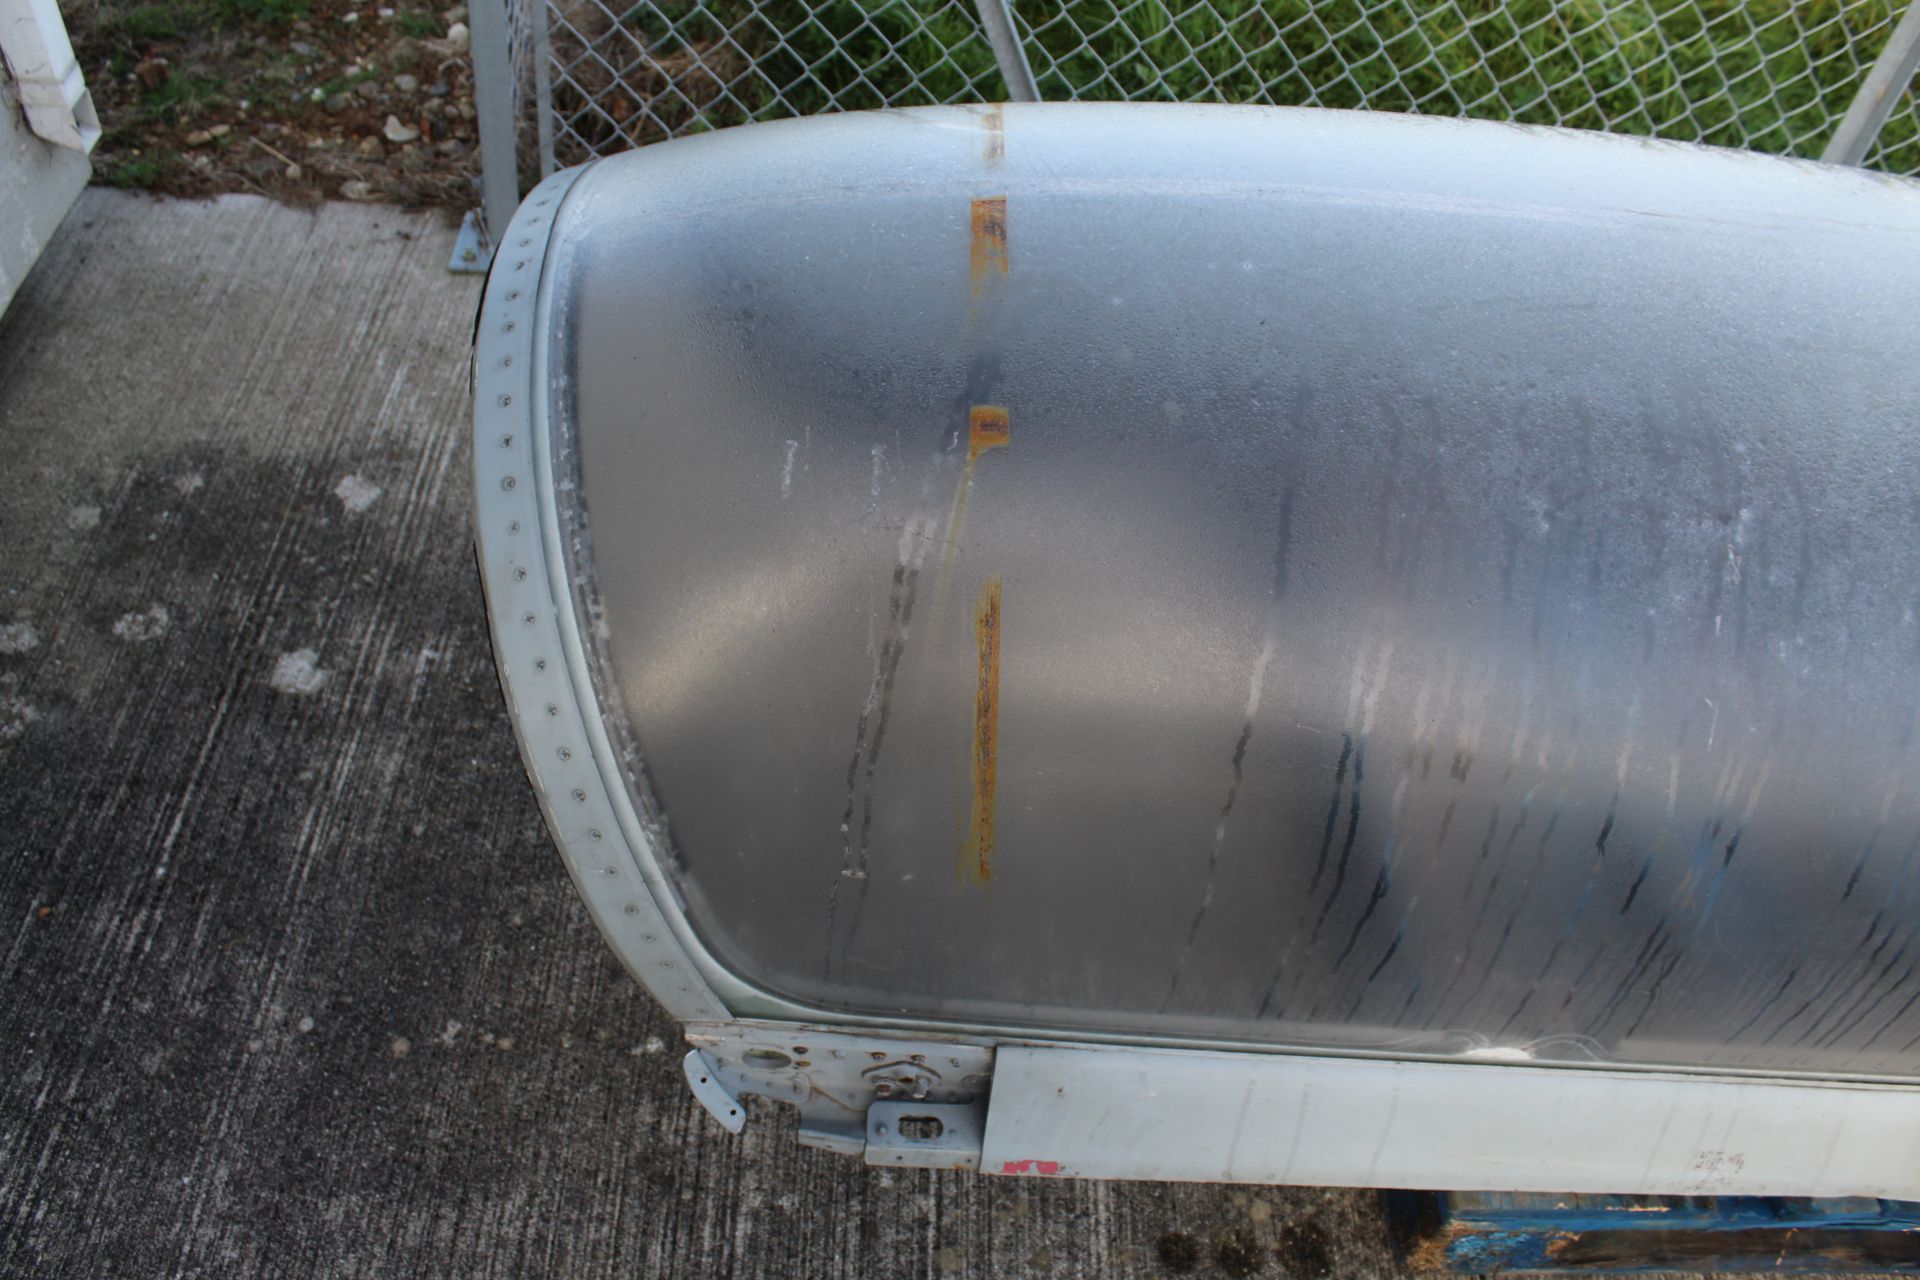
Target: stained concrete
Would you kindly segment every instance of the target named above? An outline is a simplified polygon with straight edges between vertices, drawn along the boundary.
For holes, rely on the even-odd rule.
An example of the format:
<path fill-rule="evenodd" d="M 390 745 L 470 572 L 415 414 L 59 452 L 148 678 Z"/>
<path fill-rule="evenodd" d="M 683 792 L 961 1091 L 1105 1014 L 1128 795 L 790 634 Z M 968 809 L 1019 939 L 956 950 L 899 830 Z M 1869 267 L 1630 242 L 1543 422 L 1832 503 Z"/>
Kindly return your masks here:
<path fill-rule="evenodd" d="M 691 1101 L 677 1068 L 677 1029 L 619 968 L 593 930 L 548 841 L 513 745 L 489 653 L 468 531 L 466 353 L 479 282 L 444 272 L 452 235 L 437 219 L 351 205 L 300 213 L 248 198 L 168 204 L 91 189 L 0 324 L 0 1219 L 0 1273 L 54 1276 L 607 1276 L 926 1277 L 1395 1276 L 1376 1198 L 1342 1191 L 1042 1182 L 880 1170 L 795 1145 L 790 1114 L 755 1102 L 746 1134 L 731 1138 Z"/>

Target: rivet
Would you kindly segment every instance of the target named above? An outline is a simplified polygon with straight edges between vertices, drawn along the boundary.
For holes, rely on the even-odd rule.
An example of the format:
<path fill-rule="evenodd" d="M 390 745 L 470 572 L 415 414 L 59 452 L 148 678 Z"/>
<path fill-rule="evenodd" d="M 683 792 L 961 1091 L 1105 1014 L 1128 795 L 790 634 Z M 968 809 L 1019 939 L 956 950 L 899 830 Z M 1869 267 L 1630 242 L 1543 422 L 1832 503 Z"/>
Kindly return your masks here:
<path fill-rule="evenodd" d="M 510 475 L 502 478 L 501 484 L 502 490 L 511 491 L 516 486 L 516 478 Z"/>

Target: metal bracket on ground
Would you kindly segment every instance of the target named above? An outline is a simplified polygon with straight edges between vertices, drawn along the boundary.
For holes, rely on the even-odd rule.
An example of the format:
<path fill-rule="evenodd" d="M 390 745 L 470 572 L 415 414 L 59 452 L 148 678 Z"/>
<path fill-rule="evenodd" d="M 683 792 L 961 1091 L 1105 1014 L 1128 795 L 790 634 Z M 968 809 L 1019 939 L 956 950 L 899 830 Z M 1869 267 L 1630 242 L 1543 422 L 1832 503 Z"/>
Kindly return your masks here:
<path fill-rule="evenodd" d="M 695 1098 L 731 1133 L 739 1134 L 745 1127 L 745 1113 L 737 1098 L 721 1083 L 718 1073 L 700 1050 L 692 1049 L 683 1060 L 683 1069 Z"/>
<path fill-rule="evenodd" d="M 458 232 L 448 268 L 451 273 L 486 274 L 491 262 L 492 247 L 482 225 L 482 218 L 478 211 L 470 210 L 464 216 Z"/>
<path fill-rule="evenodd" d="M 912 1103 L 916 1116 L 934 1108 L 979 1106 L 982 1119 L 973 1144 L 977 1152 L 995 1054 L 990 1046 L 930 1038 L 904 1039 L 811 1027 L 744 1022 L 687 1024 L 687 1040 L 704 1059 L 714 1078 L 733 1097 L 750 1094 L 793 1105 L 800 1111 L 799 1140 L 803 1144 L 858 1157 L 869 1145 L 869 1109 L 888 1102 Z M 938 1167 L 972 1167 L 949 1163 Z"/>

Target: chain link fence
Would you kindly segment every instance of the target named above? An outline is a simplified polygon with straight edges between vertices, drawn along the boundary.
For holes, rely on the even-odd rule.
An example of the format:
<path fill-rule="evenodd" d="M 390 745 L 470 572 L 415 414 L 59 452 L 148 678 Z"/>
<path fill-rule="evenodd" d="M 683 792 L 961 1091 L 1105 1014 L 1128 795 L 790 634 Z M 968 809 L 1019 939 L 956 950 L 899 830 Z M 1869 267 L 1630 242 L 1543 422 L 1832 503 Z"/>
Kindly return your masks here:
<path fill-rule="evenodd" d="M 1014 0 L 1002 9 L 1042 99 L 1175 100 L 1380 109 L 1599 129 L 1802 156 L 1820 156 L 1895 30 L 1903 6 L 1894 0 L 1515 0 Z M 507 63 L 493 74 L 511 96 L 520 178 L 682 134 L 778 117 L 841 110 L 998 100 L 1011 96 L 984 24 L 1001 0 L 806 0 L 477 0 L 506 5 Z M 1869 164 L 1899 174 L 1920 174 L 1920 116 L 1901 61 L 1894 108 L 1864 157 Z"/>

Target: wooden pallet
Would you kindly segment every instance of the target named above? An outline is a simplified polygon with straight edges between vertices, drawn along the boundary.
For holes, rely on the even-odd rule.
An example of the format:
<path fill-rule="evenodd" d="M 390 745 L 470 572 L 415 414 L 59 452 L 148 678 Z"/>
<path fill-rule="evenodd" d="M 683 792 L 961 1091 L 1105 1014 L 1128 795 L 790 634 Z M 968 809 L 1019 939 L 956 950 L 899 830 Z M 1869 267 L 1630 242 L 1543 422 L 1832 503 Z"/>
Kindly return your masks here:
<path fill-rule="evenodd" d="M 1920 1203 L 1866 1198 L 1822 1199 L 1383 1192 L 1396 1243 L 1413 1269 L 1424 1273 L 1491 1274 L 1508 1271 L 1600 1274 L 1669 1271 L 1808 1273 L 1920 1273 Z"/>

